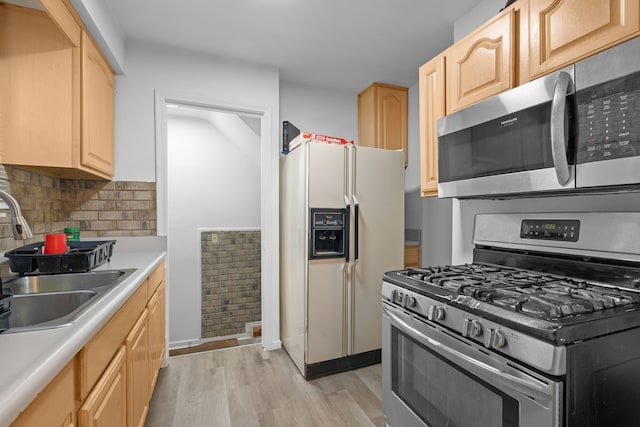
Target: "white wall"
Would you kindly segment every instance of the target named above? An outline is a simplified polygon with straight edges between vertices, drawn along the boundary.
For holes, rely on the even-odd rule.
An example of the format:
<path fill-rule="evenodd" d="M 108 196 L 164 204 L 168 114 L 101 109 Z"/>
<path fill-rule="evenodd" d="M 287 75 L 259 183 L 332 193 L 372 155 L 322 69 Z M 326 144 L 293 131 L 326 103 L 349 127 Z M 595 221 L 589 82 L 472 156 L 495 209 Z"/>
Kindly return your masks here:
<path fill-rule="evenodd" d="M 357 126 L 357 94 L 335 91 L 296 84 L 284 83 L 280 84 L 280 113 L 281 121 L 288 120 L 302 131 L 307 132 L 338 137 L 357 142 L 358 131 Z"/>
<path fill-rule="evenodd" d="M 127 63 L 127 74 L 116 76 L 116 159 L 115 180 L 155 181 L 155 150 L 154 91 L 185 98 L 208 100 L 236 105 L 265 106 L 273 110 L 274 137 L 278 138 L 278 120 L 279 78 L 277 69 L 230 61 L 182 50 L 139 42 L 128 42 L 126 51 Z"/>
<path fill-rule="evenodd" d="M 174 293 L 169 307 L 170 313 L 169 342 L 187 344 L 195 338 L 201 338 L 201 330 L 200 229 L 215 228 L 260 228 L 260 136 L 237 115 L 225 113 L 208 113 L 210 118 L 177 116 L 171 115 L 171 108 L 169 112 L 167 141 L 168 155 L 168 249 L 171 254 L 171 264 L 180 266 L 178 282 L 172 281 L 173 289 L 179 292 L 181 298 L 176 298 Z"/>
<path fill-rule="evenodd" d="M 189 100 L 197 103 L 263 112 L 262 137 L 266 144 L 261 145 L 261 184 L 262 274 L 262 299 L 263 345 L 266 349 L 279 348 L 279 299 L 278 190 L 279 170 L 278 163 L 279 141 L 279 75 L 277 69 L 223 59 L 182 50 L 139 42 L 127 42 L 127 75 L 116 76 L 116 157 L 115 180 L 156 181 L 156 155 L 155 96 L 156 92 L 167 99 Z M 187 337 L 192 330 L 171 318 L 172 305 L 184 306 L 181 302 L 182 295 L 178 286 L 181 282 L 180 270 L 170 268 L 173 254 L 168 252 L 168 274 L 169 322 L 177 337 Z M 188 339 L 199 339 L 197 335 Z"/>

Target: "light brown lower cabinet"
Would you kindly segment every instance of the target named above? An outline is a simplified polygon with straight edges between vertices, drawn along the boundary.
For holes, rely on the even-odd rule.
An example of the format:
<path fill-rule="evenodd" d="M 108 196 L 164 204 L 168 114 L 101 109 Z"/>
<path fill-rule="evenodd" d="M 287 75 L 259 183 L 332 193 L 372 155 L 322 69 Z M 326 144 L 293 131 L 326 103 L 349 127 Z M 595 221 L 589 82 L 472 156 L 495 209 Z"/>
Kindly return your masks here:
<path fill-rule="evenodd" d="M 89 427 L 126 426 L 127 412 L 126 398 L 127 394 L 126 373 L 126 348 L 122 346 L 109 365 L 107 369 L 82 405 L 78 413 L 78 427 Z"/>
<path fill-rule="evenodd" d="M 75 425 L 74 378 L 74 361 L 72 360 L 51 382 L 38 396 L 20 416 L 12 423 L 12 427 L 72 427 Z"/>
<path fill-rule="evenodd" d="M 165 283 L 162 281 L 148 303 L 149 321 L 149 394 L 150 398 L 154 389 L 162 362 L 165 354 L 165 321 L 166 317 L 165 302 Z"/>
<path fill-rule="evenodd" d="M 149 325 L 148 310 L 145 309 L 125 341 L 126 355 L 127 389 L 127 417 L 128 421 L 127 425 L 133 427 L 143 427 L 148 413 L 150 396 L 149 395 L 148 379 L 150 362 L 149 357 Z"/>
<path fill-rule="evenodd" d="M 77 425 L 81 427 L 143 427 L 148 413 L 151 396 L 166 351 L 164 262 L 141 285 L 123 305 L 11 425 L 11 427 L 71 427 Z"/>
<path fill-rule="evenodd" d="M 420 268 L 420 247 L 417 245 L 406 245 L 405 248 L 405 259 L 404 264 L 405 268 Z"/>

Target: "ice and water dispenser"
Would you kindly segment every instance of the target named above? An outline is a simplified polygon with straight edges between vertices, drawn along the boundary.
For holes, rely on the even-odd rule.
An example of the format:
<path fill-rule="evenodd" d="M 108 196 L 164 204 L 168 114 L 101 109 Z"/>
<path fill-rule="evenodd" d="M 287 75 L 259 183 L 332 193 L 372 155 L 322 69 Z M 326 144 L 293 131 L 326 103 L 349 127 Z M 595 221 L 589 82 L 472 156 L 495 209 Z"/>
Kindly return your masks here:
<path fill-rule="evenodd" d="M 346 209 L 332 209 L 312 208 L 310 211 L 310 244 L 309 259 L 345 258 L 345 249 L 348 237 L 347 221 L 346 216 Z"/>

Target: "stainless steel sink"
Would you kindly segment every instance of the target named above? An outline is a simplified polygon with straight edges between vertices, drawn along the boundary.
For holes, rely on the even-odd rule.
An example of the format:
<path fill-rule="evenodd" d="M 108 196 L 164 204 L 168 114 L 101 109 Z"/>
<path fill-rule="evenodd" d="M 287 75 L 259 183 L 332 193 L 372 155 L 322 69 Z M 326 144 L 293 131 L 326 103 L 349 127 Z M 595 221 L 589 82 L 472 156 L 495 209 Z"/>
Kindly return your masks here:
<path fill-rule="evenodd" d="M 10 305 L 9 329 L 3 333 L 19 332 L 60 327 L 72 324 L 88 308 L 133 273 L 136 269 L 123 269 L 92 272 L 18 277 L 3 284 L 3 291 L 13 295 Z"/>
<path fill-rule="evenodd" d="M 111 285 L 118 283 L 120 278 L 127 273 L 127 270 L 109 270 L 84 273 L 75 273 L 51 275 L 25 276 L 18 277 L 3 284 L 4 289 L 10 289 L 13 294 L 27 294 L 68 291 L 85 290 L 89 290 Z"/>
<path fill-rule="evenodd" d="M 14 295 L 11 302 L 11 314 L 9 318 L 10 331 L 19 328 L 23 328 L 33 329 L 28 326 L 37 325 L 39 330 L 45 327 L 55 327 L 70 323 L 71 319 L 81 311 L 88 302 L 97 295 L 96 291 L 84 291 L 73 291 L 50 293 L 43 293 L 23 295 Z"/>

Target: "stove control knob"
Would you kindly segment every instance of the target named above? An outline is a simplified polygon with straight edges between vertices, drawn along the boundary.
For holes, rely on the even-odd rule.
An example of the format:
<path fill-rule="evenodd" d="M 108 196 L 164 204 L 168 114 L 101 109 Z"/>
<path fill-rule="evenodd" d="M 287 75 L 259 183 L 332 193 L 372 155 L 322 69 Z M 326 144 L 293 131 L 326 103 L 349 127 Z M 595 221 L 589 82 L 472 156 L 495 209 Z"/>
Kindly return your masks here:
<path fill-rule="evenodd" d="M 404 300 L 404 295 L 402 292 L 395 290 L 393 290 L 391 294 L 391 298 L 392 302 L 402 305 L 402 304 Z"/>
<path fill-rule="evenodd" d="M 405 307 L 411 308 L 416 306 L 417 302 L 416 298 L 411 296 L 406 295 L 408 296 L 407 297 L 405 301 Z"/>
<path fill-rule="evenodd" d="M 443 308 L 439 306 L 433 305 L 429 307 L 429 309 L 427 315 L 428 320 L 433 321 L 439 321 L 445 318 L 445 312 Z"/>
<path fill-rule="evenodd" d="M 465 318 L 463 322 L 463 326 L 462 335 L 466 337 L 477 337 L 481 335 L 483 331 L 481 323 L 476 320 L 473 320 Z"/>
<path fill-rule="evenodd" d="M 486 348 L 498 348 L 502 347 L 506 345 L 506 339 L 503 332 L 497 329 L 487 329 L 485 336 L 485 342 L 484 344 Z"/>

